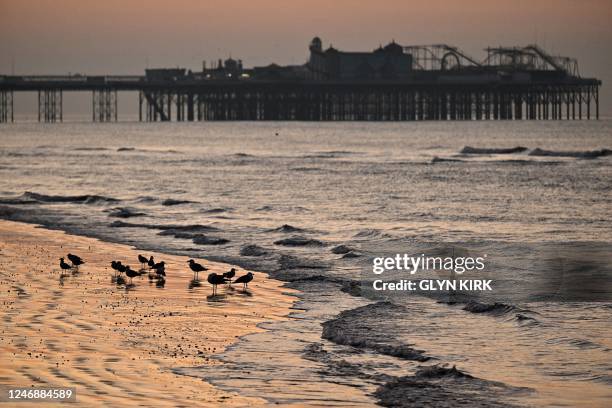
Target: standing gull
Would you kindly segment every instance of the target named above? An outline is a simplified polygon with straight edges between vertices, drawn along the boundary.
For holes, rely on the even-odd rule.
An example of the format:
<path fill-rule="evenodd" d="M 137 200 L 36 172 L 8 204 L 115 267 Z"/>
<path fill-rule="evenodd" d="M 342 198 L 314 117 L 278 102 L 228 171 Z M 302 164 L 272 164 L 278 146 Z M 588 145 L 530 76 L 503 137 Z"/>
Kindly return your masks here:
<path fill-rule="evenodd" d="M 142 255 L 139 254 L 138 257 L 138 259 L 141 264 L 141 269 L 143 270 L 145 269 L 145 265 L 148 263 L 148 259 Z"/>
<path fill-rule="evenodd" d="M 223 273 L 223 275 L 228 281 L 229 282 L 229 286 L 231 286 L 232 280 L 234 277 L 236 273 L 236 272 L 235 268 L 231 268 L 230 271 Z"/>
<path fill-rule="evenodd" d="M 222 284 L 227 282 L 223 275 L 220 275 L 215 273 L 211 273 L 210 275 L 209 273 L 207 280 L 213 287 L 213 296 L 217 295 L 216 294 L 217 286 L 218 284 Z"/>
<path fill-rule="evenodd" d="M 76 255 L 69 253 L 67 256 L 75 268 L 76 271 L 78 272 L 79 265 L 81 265 L 85 263 L 83 260 L 83 259 Z"/>
<path fill-rule="evenodd" d="M 64 260 L 63 256 L 62 258 L 59 258 L 60 262 L 60 267 L 62 270 L 62 274 L 64 270 L 70 270 L 72 267 L 64 261 Z"/>
<path fill-rule="evenodd" d="M 133 270 L 130 266 L 125 266 L 125 272 L 128 278 L 129 276 L 130 280 L 130 285 L 133 285 L 132 281 L 133 277 L 139 276 L 139 274 L 138 272 Z"/>
<path fill-rule="evenodd" d="M 189 259 L 188 261 L 190 269 L 194 272 L 194 280 L 197 281 L 199 277 L 199 272 L 207 271 L 209 269 L 204 266 L 196 262 L 192 259 Z"/>
<path fill-rule="evenodd" d="M 243 283 L 243 288 L 246 292 L 248 285 L 248 283 L 252 281 L 253 279 L 253 274 L 250 272 L 249 272 L 245 275 L 241 276 L 235 280 L 235 283 Z"/>
<path fill-rule="evenodd" d="M 154 269 L 157 276 L 157 278 L 162 278 L 166 276 L 165 269 L 165 263 L 166 262 L 162 261 L 153 266 L 153 270 Z"/>

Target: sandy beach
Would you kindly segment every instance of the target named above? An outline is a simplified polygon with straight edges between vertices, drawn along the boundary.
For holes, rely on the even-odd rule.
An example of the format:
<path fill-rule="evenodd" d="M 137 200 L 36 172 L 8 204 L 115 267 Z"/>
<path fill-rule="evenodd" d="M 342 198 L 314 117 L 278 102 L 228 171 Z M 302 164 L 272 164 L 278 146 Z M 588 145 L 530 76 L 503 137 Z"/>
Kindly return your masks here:
<path fill-rule="evenodd" d="M 206 274 L 199 275 L 204 285 L 192 289 L 188 288 L 192 275 L 184 257 L 145 252 L 159 260 L 166 260 L 168 277 L 164 288 L 159 288 L 144 275 L 134 279 L 135 286 L 129 289 L 112 283 L 111 260 L 120 260 L 136 269 L 138 251 L 132 247 L 110 243 L 16 222 L 0 221 L 0 302 L 3 327 L 0 337 L 0 382 L 10 386 L 76 386 L 78 406 L 251 406 L 265 404 L 263 400 L 246 398 L 220 390 L 201 380 L 174 374 L 171 369 L 178 367 L 220 364 L 210 358 L 244 335 L 261 330 L 257 325 L 262 322 L 285 319 L 295 298 L 279 281 L 269 279 L 264 273 L 257 273 L 246 294 L 238 289 L 220 288 L 218 297 L 210 298 L 211 288 L 205 281 Z M 77 273 L 69 273 L 62 279 L 58 259 L 70 252 L 80 255 L 86 262 Z M 203 262 L 213 272 L 226 272 L 231 266 L 219 263 Z M 237 276 L 246 273 L 238 267 Z"/>

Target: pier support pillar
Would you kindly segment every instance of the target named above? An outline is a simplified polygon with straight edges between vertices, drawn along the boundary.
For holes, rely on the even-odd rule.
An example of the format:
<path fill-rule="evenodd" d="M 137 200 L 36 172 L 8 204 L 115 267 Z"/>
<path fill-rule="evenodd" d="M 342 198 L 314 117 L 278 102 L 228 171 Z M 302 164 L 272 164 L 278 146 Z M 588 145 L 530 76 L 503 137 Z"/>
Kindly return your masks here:
<path fill-rule="evenodd" d="M 92 116 L 93 122 L 104 122 L 117 121 L 117 91 L 110 89 L 103 89 L 101 90 L 94 90 L 92 94 Z"/>
<path fill-rule="evenodd" d="M 62 91 L 53 89 L 38 90 L 38 121 L 43 122 L 50 123 L 63 120 L 63 114 Z"/>
<path fill-rule="evenodd" d="M 595 105 L 596 111 L 596 120 L 599 120 L 599 87 L 595 87 L 594 90 Z"/>
<path fill-rule="evenodd" d="M 0 91 L 0 123 L 14 122 L 13 105 L 13 91 Z"/>

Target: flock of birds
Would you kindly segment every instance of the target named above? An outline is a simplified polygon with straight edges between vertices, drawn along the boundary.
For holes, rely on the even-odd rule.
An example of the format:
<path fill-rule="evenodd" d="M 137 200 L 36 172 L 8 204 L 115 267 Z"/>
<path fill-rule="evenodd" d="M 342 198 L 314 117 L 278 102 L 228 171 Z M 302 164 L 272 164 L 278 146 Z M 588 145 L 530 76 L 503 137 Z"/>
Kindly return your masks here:
<path fill-rule="evenodd" d="M 124 274 L 129 280 L 129 286 L 133 285 L 133 278 L 147 273 L 148 268 L 149 280 L 151 281 L 155 280 L 157 286 L 164 287 L 166 278 L 165 261 L 155 263 L 153 255 L 148 258 L 139 254 L 138 259 L 141 265 L 141 269 L 137 271 L 119 261 L 111 261 L 111 268 L 116 272 L 112 280 L 118 284 L 126 284 Z M 234 283 L 242 284 L 245 292 L 248 287 L 248 283 L 253 280 L 254 275 L 250 272 L 233 280 L 236 274 L 235 268 L 231 268 L 230 270 L 222 274 L 210 273 L 207 278 L 207 282 L 212 285 L 213 293 L 214 297 L 217 293 L 217 286 L 221 284 L 228 284 L 229 288 Z M 70 253 L 66 256 L 72 264 L 65 262 L 64 257 L 60 258 L 60 267 L 62 271 L 72 270 L 78 272 L 78 267 L 86 262 L 80 257 Z M 199 283 L 199 273 L 208 271 L 208 268 L 192 259 L 187 260 L 189 267 L 194 274 L 193 283 Z"/>

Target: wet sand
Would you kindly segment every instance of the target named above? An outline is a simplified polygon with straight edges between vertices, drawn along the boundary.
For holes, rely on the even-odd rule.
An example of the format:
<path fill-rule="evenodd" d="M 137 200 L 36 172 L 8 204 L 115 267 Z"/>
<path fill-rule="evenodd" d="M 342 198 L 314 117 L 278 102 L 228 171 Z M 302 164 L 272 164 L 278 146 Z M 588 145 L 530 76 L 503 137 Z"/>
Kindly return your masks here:
<path fill-rule="evenodd" d="M 211 297 L 211 287 L 206 282 L 206 273 L 200 274 L 201 287 L 187 288 L 193 275 L 185 261 L 189 258 L 139 251 L 131 247 L 44 229 L 28 224 L 0 221 L 0 299 L 2 322 L 0 338 L 0 384 L 12 386 L 76 386 L 78 406 L 219 406 L 251 406 L 265 404 L 263 400 L 247 398 L 223 391 L 199 379 L 174 374 L 172 368 L 220 364 L 210 358 L 244 335 L 261 330 L 256 324 L 266 321 L 285 319 L 295 298 L 281 283 L 257 272 L 247 295 L 238 289 L 219 288 L 219 296 Z M 137 253 L 155 256 L 156 261 L 165 260 L 168 277 L 164 288 L 159 288 L 144 275 L 134 279 L 135 286 L 129 289 L 112 283 L 111 260 L 120 260 L 138 270 Z M 87 261 L 76 274 L 69 272 L 62 279 L 58 258 L 70 252 L 79 255 Z M 211 271 L 219 273 L 229 270 L 229 265 L 204 261 Z M 246 272 L 238 267 L 237 277 Z"/>

